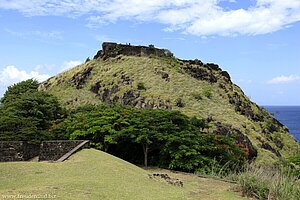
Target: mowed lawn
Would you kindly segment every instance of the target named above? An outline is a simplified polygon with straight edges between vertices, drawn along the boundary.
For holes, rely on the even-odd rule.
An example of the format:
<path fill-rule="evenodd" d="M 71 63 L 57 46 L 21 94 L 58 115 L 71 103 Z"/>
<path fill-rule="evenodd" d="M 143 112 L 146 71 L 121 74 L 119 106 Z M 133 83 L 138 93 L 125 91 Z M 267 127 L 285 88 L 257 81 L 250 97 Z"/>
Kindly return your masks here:
<path fill-rule="evenodd" d="M 185 199 L 245 199 L 228 190 L 234 186 L 228 183 L 210 179 L 205 179 L 192 175 L 177 175 L 167 171 L 162 171 L 175 178 L 180 177 L 184 184 L 183 188 L 171 185 L 162 180 L 149 178 L 148 174 L 158 170 L 154 170 L 147 171 L 125 161 L 100 151 L 93 149 L 86 149 L 77 153 L 65 162 L 59 163 L 37 162 L 18 162 L 0 163 L 0 199 L 20 199 L 21 197 L 29 199 L 61 199 L 65 200 L 70 199 L 93 199 L 98 200 L 107 199 L 118 200 L 122 199 L 135 200 L 152 200 L 169 199 L 167 200 Z"/>

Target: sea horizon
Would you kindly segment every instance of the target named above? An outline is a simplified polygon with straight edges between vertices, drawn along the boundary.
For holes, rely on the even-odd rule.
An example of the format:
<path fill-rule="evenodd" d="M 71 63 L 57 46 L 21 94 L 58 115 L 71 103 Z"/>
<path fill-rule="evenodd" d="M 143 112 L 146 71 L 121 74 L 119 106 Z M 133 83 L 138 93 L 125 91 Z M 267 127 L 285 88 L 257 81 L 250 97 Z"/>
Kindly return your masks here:
<path fill-rule="evenodd" d="M 300 105 L 258 105 L 261 107 L 266 107 L 264 106 L 269 107 L 300 107 Z"/>

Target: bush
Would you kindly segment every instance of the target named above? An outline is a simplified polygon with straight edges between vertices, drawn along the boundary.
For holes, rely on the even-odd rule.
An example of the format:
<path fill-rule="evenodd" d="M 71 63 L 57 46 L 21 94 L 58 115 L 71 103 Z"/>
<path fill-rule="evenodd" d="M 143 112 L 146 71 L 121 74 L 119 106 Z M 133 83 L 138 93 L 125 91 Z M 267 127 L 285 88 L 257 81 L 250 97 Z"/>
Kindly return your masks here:
<path fill-rule="evenodd" d="M 164 49 L 164 55 L 167 57 L 171 57 L 172 58 L 174 56 L 172 52 L 170 50 L 166 49 Z"/>
<path fill-rule="evenodd" d="M 177 98 L 175 102 L 177 107 L 184 107 L 185 105 L 185 103 L 182 98 Z"/>
<path fill-rule="evenodd" d="M 203 95 L 208 98 L 211 99 L 212 97 L 212 89 L 209 87 L 204 87 L 203 90 Z"/>
<path fill-rule="evenodd" d="M 236 146 L 232 140 L 224 136 L 217 136 L 213 134 L 201 134 L 187 135 L 191 133 L 189 133 L 181 132 L 182 137 L 177 138 L 176 142 L 180 144 L 179 146 L 175 145 L 172 148 L 164 147 L 169 149 L 169 156 L 171 157 L 171 161 L 168 168 L 182 171 L 193 172 L 198 172 L 202 173 L 207 174 L 211 173 L 211 169 L 218 170 L 216 171 L 225 170 L 227 174 L 231 171 L 241 167 L 244 163 L 245 157 L 245 152 Z M 176 139 L 176 135 L 174 135 L 172 139 Z M 226 168 L 222 167 L 226 164 Z M 168 141 L 168 144 L 171 143 L 171 141 Z"/>
<path fill-rule="evenodd" d="M 146 88 L 144 84 L 145 83 L 139 82 L 137 85 L 137 89 L 140 90 L 146 90 Z"/>
<path fill-rule="evenodd" d="M 292 172 L 293 174 L 294 175 L 300 179 L 300 153 L 299 153 L 294 156 L 288 158 L 288 161 L 291 168 L 292 166 L 293 170 Z"/>
<path fill-rule="evenodd" d="M 156 47 L 152 44 L 151 43 L 148 47 L 151 49 L 154 49 Z"/>
<path fill-rule="evenodd" d="M 294 164 L 299 166 L 300 168 L 300 152 L 294 156 L 288 158 L 289 161 Z"/>

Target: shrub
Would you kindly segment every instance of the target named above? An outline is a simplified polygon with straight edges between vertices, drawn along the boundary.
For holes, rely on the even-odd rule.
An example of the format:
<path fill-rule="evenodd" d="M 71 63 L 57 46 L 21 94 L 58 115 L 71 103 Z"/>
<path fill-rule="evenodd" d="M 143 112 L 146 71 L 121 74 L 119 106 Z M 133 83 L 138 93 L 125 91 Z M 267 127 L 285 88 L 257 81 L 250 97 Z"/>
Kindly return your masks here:
<path fill-rule="evenodd" d="M 182 98 L 177 98 L 175 102 L 177 107 L 184 107 L 185 105 L 185 103 Z"/>
<path fill-rule="evenodd" d="M 209 87 L 204 87 L 203 90 L 203 95 L 208 98 L 211 99 L 212 97 L 212 89 Z"/>
<path fill-rule="evenodd" d="M 173 57 L 174 55 L 173 54 L 170 50 L 166 49 L 164 49 L 164 55 L 167 57 Z"/>
<path fill-rule="evenodd" d="M 294 156 L 293 156 L 287 159 L 292 163 L 294 163 L 294 164 L 299 166 L 300 168 L 300 151 L 299 153 Z"/>
<path fill-rule="evenodd" d="M 148 47 L 151 49 L 154 49 L 156 47 L 152 44 L 151 43 Z"/>
<path fill-rule="evenodd" d="M 300 179 L 300 153 L 299 153 L 294 156 L 288 158 L 289 163 L 290 165 L 293 169 L 292 174 L 293 172 L 293 176 L 294 175 Z"/>
<path fill-rule="evenodd" d="M 139 82 L 137 85 L 137 89 L 140 90 L 146 90 L 146 88 L 143 82 Z"/>
<path fill-rule="evenodd" d="M 164 148 L 167 148 L 171 159 L 168 168 L 183 171 L 192 172 L 196 172 L 204 174 L 209 174 L 213 171 L 222 171 L 227 174 L 231 171 L 241 167 L 244 163 L 245 156 L 245 152 L 233 144 L 235 143 L 230 139 L 224 136 L 217 136 L 213 134 L 192 134 L 188 132 L 184 131 L 180 133 L 176 133 L 175 132 Z M 170 145 L 174 143 L 178 145 Z M 180 134 L 180 137 L 177 137 L 178 134 Z M 222 167 L 226 165 L 226 168 Z"/>

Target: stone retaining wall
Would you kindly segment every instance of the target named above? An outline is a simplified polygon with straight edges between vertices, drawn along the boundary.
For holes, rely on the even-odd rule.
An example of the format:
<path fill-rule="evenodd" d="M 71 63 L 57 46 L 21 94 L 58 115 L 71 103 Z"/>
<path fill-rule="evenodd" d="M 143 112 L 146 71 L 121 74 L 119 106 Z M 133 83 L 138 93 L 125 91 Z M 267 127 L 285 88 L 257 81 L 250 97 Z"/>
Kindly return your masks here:
<path fill-rule="evenodd" d="M 39 161 L 55 161 L 62 157 L 62 156 L 70 151 L 83 142 L 85 141 L 83 140 L 59 140 L 55 141 L 44 141 L 41 143 L 40 150 Z M 89 148 L 89 144 L 88 143 L 81 148 L 81 149 L 85 148 Z"/>
<path fill-rule="evenodd" d="M 27 161 L 39 155 L 39 161 L 55 161 L 57 160 L 83 142 L 85 140 L 57 140 L 55 141 L 44 141 L 39 145 L 31 144 L 25 141 L 0 141 L 0 162 L 25 161 Z M 82 147 L 79 149 L 89 148 L 89 142 Z"/>
<path fill-rule="evenodd" d="M 39 155 L 39 145 L 30 144 L 25 141 L 0 141 L 0 162 L 19 161 L 25 161 L 30 160 L 30 159 Z"/>

